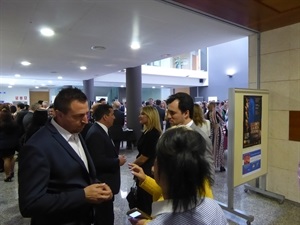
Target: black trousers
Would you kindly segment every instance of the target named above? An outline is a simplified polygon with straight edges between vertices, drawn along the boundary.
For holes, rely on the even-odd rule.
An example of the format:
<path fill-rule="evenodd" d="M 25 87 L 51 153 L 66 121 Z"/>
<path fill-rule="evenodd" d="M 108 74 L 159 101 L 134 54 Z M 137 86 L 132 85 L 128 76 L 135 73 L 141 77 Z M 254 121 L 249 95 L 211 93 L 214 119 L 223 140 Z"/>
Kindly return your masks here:
<path fill-rule="evenodd" d="M 103 202 L 98 205 L 96 205 L 95 210 L 95 221 L 94 225 L 114 225 L 114 209 L 113 205 L 114 197 L 112 200 Z"/>

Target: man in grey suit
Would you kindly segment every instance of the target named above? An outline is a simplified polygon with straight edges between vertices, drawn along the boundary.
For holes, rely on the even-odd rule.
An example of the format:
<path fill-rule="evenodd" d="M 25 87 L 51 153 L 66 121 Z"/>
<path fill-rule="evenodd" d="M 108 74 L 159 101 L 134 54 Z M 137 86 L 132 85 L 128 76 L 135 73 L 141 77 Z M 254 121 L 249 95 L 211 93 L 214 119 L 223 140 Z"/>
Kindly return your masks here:
<path fill-rule="evenodd" d="M 214 160 L 212 150 L 212 143 L 208 136 L 201 129 L 195 125 L 192 118 L 193 116 L 193 111 L 194 103 L 192 97 L 186 93 L 180 92 L 177 93 L 172 95 L 166 100 L 167 106 L 167 118 L 172 126 L 177 125 L 185 125 L 200 133 L 206 141 L 206 158 L 210 165 L 210 169 L 213 179 L 215 173 Z"/>
<path fill-rule="evenodd" d="M 89 109 L 87 98 L 83 92 L 76 88 L 67 88 L 61 90 L 56 97 L 54 103 L 54 107 L 56 116 L 46 123 L 44 127 L 39 129 L 26 143 L 19 154 L 19 206 L 21 214 L 25 217 L 31 217 L 31 225 L 89 225 L 93 223 L 93 205 L 112 199 L 112 192 L 109 186 L 104 183 L 100 183 L 96 178 L 95 167 L 80 133 L 83 128 L 88 122 L 87 114 Z"/>

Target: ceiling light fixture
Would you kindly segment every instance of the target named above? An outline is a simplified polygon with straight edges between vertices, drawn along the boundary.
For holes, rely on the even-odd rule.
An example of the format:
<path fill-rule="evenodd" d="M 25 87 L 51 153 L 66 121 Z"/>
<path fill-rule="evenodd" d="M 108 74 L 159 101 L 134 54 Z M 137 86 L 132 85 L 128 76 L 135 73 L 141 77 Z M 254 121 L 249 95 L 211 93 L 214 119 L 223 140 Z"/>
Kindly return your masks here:
<path fill-rule="evenodd" d="M 229 69 L 226 70 L 226 75 L 230 77 L 232 77 L 235 73 L 236 75 L 236 70 L 233 68 Z"/>
<path fill-rule="evenodd" d="M 132 42 L 131 47 L 130 45 L 131 49 L 135 50 L 140 49 L 140 43 L 138 42 Z"/>
<path fill-rule="evenodd" d="M 85 66 L 81 66 L 80 69 L 82 70 L 86 70 L 88 68 Z"/>
<path fill-rule="evenodd" d="M 55 33 L 52 29 L 48 28 L 42 28 L 41 30 L 40 28 L 40 33 L 44 36 L 49 37 L 53 36 Z"/>
<path fill-rule="evenodd" d="M 92 46 L 91 49 L 94 50 L 104 50 L 107 49 L 103 46 Z"/>
<path fill-rule="evenodd" d="M 17 77 L 21 77 L 21 75 L 20 74 L 16 74 L 13 76 Z"/>
<path fill-rule="evenodd" d="M 32 64 L 28 61 L 23 61 L 20 63 L 24 66 L 28 66 Z"/>
<path fill-rule="evenodd" d="M 62 76 L 58 76 L 57 79 L 63 79 L 63 77 Z"/>
<path fill-rule="evenodd" d="M 9 84 L 8 88 L 12 88 L 11 84 L 10 86 Z"/>

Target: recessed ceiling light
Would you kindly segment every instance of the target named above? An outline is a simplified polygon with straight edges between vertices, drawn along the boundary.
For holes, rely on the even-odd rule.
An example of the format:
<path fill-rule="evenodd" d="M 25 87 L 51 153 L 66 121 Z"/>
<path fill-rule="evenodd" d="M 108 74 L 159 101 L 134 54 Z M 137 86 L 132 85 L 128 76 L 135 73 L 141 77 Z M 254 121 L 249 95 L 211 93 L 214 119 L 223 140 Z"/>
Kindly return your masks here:
<path fill-rule="evenodd" d="M 155 89 L 155 86 L 152 86 L 152 89 Z"/>
<path fill-rule="evenodd" d="M 140 43 L 138 42 L 132 42 L 131 47 L 130 45 L 131 49 L 135 50 L 140 49 Z"/>
<path fill-rule="evenodd" d="M 104 50 L 107 49 L 103 46 L 92 46 L 91 49 L 94 50 Z"/>
<path fill-rule="evenodd" d="M 48 28 L 42 28 L 40 31 L 40 32 L 43 36 L 50 37 L 54 35 L 55 33 L 52 29 Z"/>
<path fill-rule="evenodd" d="M 57 79 L 62 79 L 63 77 L 62 76 L 58 76 Z"/>
<path fill-rule="evenodd" d="M 119 86 L 123 88 L 125 86 L 123 85 Z"/>
<path fill-rule="evenodd" d="M 37 89 L 39 89 L 39 87 L 37 86 L 34 87 Z"/>
<path fill-rule="evenodd" d="M 161 89 L 162 88 L 165 86 L 161 85 Z"/>
<path fill-rule="evenodd" d="M 15 74 L 15 77 L 21 77 L 21 75 L 19 74 Z"/>
<path fill-rule="evenodd" d="M 86 70 L 88 68 L 85 66 L 81 66 L 80 69 L 82 70 Z"/>
<path fill-rule="evenodd" d="M 9 84 L 8 88 L 12 88 L 11 84 L 10 86 Z"/>
<path fill-rule="evenodd" d="M 28 66 L 32 64 L 28 61 L 23 61 L 20 63 L 24 66 Z"/>

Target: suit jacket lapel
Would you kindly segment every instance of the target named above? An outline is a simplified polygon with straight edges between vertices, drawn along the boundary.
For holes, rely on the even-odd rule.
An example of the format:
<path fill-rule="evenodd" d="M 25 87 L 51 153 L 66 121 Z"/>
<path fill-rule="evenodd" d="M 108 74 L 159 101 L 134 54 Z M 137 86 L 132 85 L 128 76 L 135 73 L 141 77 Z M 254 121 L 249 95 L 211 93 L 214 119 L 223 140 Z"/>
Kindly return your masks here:
<path fill-rule="evenodd" d="M 86 157 L 88 162 L 89 172 L 92 179 L 94 180 L 98 179 L 96 177 L 96 172 L 94 164 L 92 159 L 90 155 L 87 147 L 84 140 L 81 135 L 80 133 L 79 136 L 79 137 L 83 148 L 86 155 Z"/>
<path fill-rule="evenodd" d="M 88 172 L 84 164 L 84 163 L 74 150 L 69 144 L 55 128 L 51 123 L 48 123 L 47 127 L 52 133 L 52 135 L 63 148 L 67 151 L 69 155 L 83 167 L 87 173 L 88 175 Z M 83 143 L 82 140 L 81 143 Z M 84 150 L 85 152 L 87 151 L 85 150 Z M 87 162 L 90 163 L 90 161 Z"/>

